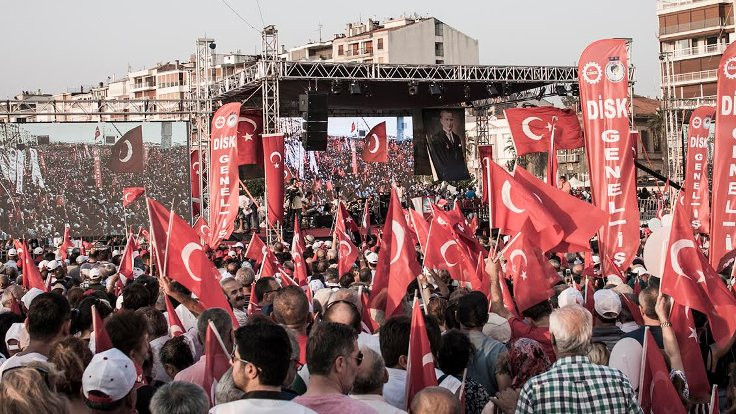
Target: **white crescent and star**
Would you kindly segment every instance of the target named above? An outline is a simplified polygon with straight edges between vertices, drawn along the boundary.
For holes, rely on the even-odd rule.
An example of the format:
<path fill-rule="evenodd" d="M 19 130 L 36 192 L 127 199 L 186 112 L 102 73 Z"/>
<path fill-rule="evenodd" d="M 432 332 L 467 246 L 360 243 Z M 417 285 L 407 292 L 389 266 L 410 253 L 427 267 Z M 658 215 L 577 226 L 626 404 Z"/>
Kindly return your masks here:
<path fill-rule="evenodd" d="M 190 258 L 192 253 L 197 250 L 202 250 L 202 248 L 198 243 L 190 242 L 184 246 L 181 252 L 181 258 L 184 264 L 185 268 L 191 279 L 196 282 L 200 282 L 201 278 L 197 277 L 192 271 L 190 267 Z"/>
<path fill-rule="evenodd" d="M 132 157 L 133 153 L 132 144 L 130 141 L 127 140 L 124 142 L 126 146 L 126 156 L 124 157 L 119 157 L 119 161 L 125 163 L 127 163 Z"/>
<path fill-rule="evenodd" d="M 129 197 L 132 195 L 130 192 L 126 192 L 124 195 L 123 199 L 126 203 L 130 203 Z"/>
<path fill-rule="evenodd" d="M 210 230 L 208 225 L 204 225 L 204 224 L 200 226 L 200 233 L 205 236 L 209 236 L 209 230 Z M 206 232 L 205 230 L 206 228 Z"/>
<path fill-rule="evenodd" d="M 528 262 L 526 255 L 523 250 L 519 249 L 515 249 L 510 253 L 509 257 L 509 261 L 512 265 L 512 269 L 515 271 L 517 270 L 516 267 L 513 262 L 514 260 L 517 256 L 521 256 L 523 259 L 525 267 Z"/>
<path fill-rule="evenodd" d="M 675 241 L 670 248 L 670 255 L 671 265 L 674 271 L 679 275 L 690 279 L 690 277 L 684 274 L 678 260 L 678 255 L 680 251 L 685 248 L 695 248 L 694 242 L 691 240 L 684 239 L 680 239 Z"/>
<path fill-rule="evenodd" d="M 199 173 L 199 167 L 200 163 L 199 161 L 195 161 L 192 165 L 192 169 L 195 173 L 197 176 Z"/>
<path fill-rule="evenodd" d="M 392 220 L 391 229 L 395 236 L 396 240 L 396 249 L 394 255 L 390 261 L 390 265 L 393 265 L 397 261 L 398 261 L 402 251 L 405 239 L 405 235 L 404 230 L 400 224 L 396 220 Z"/>
<path fill-rule="evenodd" d="M 270 154 L 269 159 L 274 165 L 274 167 L 279 168 L 279 164 L 283 159 L 282 155 L 278 152 L 275 151 Z M 274 156 L 276 156 L 278 157 L 278 161 L 274 161 Z"/>
<path fill-rule="evenodd" d="M 352 248 L 349 243 L 345 240 L 340 240 L 339 244 L 341 251 L 342 249 L 342 245 L 347 246 L 347 253 L 343 253 L 346 255 L 344 256 L 349 256 L 352 252 L 353 249 Z M 341 253 L 342 255 L 342 252 Z"/>
<path fill-rule="evenodd" d="M 537 117 L 526 117 L 522 122 L 522 129 L 525 135 L 530 139 L 537 141 L 541 140 L 543 137 L 543 135 L 538 135 L 533 133 L 530 128 L 529 123 L 535 120 L 542 121 L 542 119 Z"/>
<path fill-rule="evenodd" d="M 452 267 L 453 267 L 458 264 L 456 263 L 451 263 L 446 257 L 446 253 L 448 248 L 454 244 L 455 245 L 458 243 L 453 240 L 450 240 L 446 242 L 440 247 L 440 253 L 447 266 Z"/>
<path fill-rule="evenodd" d="M 506 207 L 510 210 L 515 213 L 523 213 L 525 210 L 514 205 L 512 201 L 510 192 L 511 188 L 511 183 L 507 180 L 505 180 L 502 186 L 501 192 L 502 197 L 502 201 Z"/>
<path fill-rule="evenodd" d="M 371 139 L 375 140 L 375 147 L 372 149 L 369 148 L 369 152 L 372 154 L 378 153 L 377 152 L 380 146 L 380 142 L 378 137 L 374 132 L 371 136 Z"/>

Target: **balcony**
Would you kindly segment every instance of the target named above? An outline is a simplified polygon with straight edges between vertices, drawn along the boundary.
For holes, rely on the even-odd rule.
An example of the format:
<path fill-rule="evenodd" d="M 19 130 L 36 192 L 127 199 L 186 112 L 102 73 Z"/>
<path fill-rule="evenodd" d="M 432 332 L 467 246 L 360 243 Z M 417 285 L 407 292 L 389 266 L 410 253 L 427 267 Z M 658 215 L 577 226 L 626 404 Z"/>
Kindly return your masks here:
<path fill-rule="evenodd" d="M 677 74 L 670 76 L 664 76 L 661 83 L 666 84 L 670 83 L 677 84 L 696 83 L 715 82 L 717 79 L 717 69 L 712 69 L 714 70 L 710 70 Z"/>
<path fill-rule="evenodd" d="M 677 49 L 671 52 L 670 52 L 673 59 L 687 59 L 700 57 L 708 55 L 713 55 L 722 54 L 728 45 L 724 44 L 714 44 L 710 45 L 704 45 L 683 49 Z"/>
<path fill-rule="evenodd" d="M 707 19 L 679 24 L 668 26 L 661 26 L 659 29 L 659 34 L 660 38 L 666 36 L 683 35 L 687 33 L 695 32 L 710 29 L 717 29 L 721 27 L 733 25 L 734 22 L 733 17 L 723 18 L 718 17 L 718 18 Z"/>
<path fill-rule="evenodd" d="M 373 54 L 373 49 L 371 48 L 359 48 L 358 50 L 348 49 L 346 51 L 345 56 L 350 57 L 356 57 L 369 56 Z"/>
<path fill-rule="evenodd" d="M 156 87 L 156 83 L 154 82 L 143 82 L 141 83 L 137 83 L 133 84 L 132 89 L 132 91 L 140 91 L 150 89 L 155 89 Z"/>
<path fill-rule="evenodd" d="M 727 0 L 657 0 L 657 14 L 664 14 L 696 7 L 700 7 L 712 4 L 727 3 L 731 2 Z"/>

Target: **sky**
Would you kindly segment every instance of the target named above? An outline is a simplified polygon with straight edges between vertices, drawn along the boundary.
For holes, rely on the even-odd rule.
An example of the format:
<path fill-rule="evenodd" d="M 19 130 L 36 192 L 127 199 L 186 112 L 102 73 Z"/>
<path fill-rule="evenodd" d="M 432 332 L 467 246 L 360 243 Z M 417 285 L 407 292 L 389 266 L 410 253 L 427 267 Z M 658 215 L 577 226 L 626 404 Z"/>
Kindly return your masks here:
<path fill-rule="evenodd" d="M 632 62 L 637 68 L 635 94 L 657 97 L 659 82 L 656 5 L 654 0 L 585 1 L 581 0 L 495 0 L 454 2 L 431 0 L 376 0 L 368 2 L 321 0 L 307 2 L 295 0 L 260 0 L 260 10 L 256 0 L 127 0 L 123 2 L 92 0 L 57 1 L 24 0 L 0 4 L 0 37 L 3 41 L 0 63 L 0 99 L 10 98 L 24 90 L 55 92 L 78 89 L 80 85 L 91 85 L 111 77 L 124 75 L 128 69 L 137 70 L 162 62 L 187 59 L 194 53 L 196 38 L 204 36 L 215 38 L 218 54 L 239 50 L 245 53 L 260 52 L 260 33 L 249 25 L 259 29 L 273 23 L 279 31 L 279 41 L 288 48 L 319 38 L 320 26 L 323 40 L 343 31 L 346 23 L 371 18 L 380 20 L 407 15 L 433 16 L 478 40 L 481 65 L 576 65 L 578 57 L 587 44 L 602 38 L 617 37 L 633 39 Z"/>
<path fill-rule="evenodd" d="M 95 144 L 95 128 L 99 128 L 101 136 L 114 136 L 116 140 L 123 134 L 138 126 L 142 126 L 142 136 L 145 143 L 161 144 L 161 127 L 162 123 L 158 122 L 102 122 L 98 123 L 92 122 L 82 122 L 78 123 L 35 123 L 19 124 L 21 128 L 33 135 L 48 135 L 51 143 L 64 143 Z M 171 122 L 172 145 L 187 145 L 187 122 Z"/>

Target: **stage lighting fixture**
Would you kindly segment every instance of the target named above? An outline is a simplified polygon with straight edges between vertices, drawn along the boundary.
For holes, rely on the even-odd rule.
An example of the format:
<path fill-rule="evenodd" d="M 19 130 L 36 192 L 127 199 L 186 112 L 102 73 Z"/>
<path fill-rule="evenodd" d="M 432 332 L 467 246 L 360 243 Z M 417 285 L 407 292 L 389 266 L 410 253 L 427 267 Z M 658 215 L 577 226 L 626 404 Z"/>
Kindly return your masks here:
<path fill-rule="evenodd" d="M 433 81 L 429 86 L 430 95 L 435 96 L 441 96 L 442 94 L 442 87 Z"/>
<path fill-rule="evenodd" d="M 566 96 L 567 94 L 567 90 L 565 86 L 563 85 L 556 85 L 555 87 L 555 91 L 557 95 L 562 96 Z"/>
<path fill-rule="evenodd" d="M 216 48 L 216 44 L 215 42 L 211 42 L 210 44 L 209 42 L 209 47 L 211 50 L 215 50 Z"/>
<path fill-rule="evenodd" d="M 349 88 L 349 90 L 351 95 L 360 95 L 363 93 L 361 84 L 354 80 L 350 83 Z"/>
<path fill-rule="evenodd" d="M 338 95 L 341 93 L 342 89 L 342 84 L 337 80 L 332 80 L 331 85 L 330 92 L 334 95 Z"/>
<path fill-rule="evenodd" d="M 418 94 L 419 90 L 418 89 L 418 83 L 415 81 L 410 81 L 408 85 L 408 92 L 410 96 L 414 96 Z"/>
<path fill-rule="evenodd" d="M 465 101 L 470 101 L 471 99 L 471 86 L 466 84 L 465 86 L 464 84 L 463 90 Z"/>
<path fill-rule="evenodd" d="M 487 88 L 488 94 L 493 97 L 493 96 L 497 96 L 500 94 L 498 89 L 495 85 L 495 84 L 490 83 L 492 84 L 488 84 L 486 88 Z"/>
<path fill-rule="evenodd" d="M 579 86 L 577 83 L 573 83 L 572 85 L 571 83 L 571 95 L 574 96 L 579 96 Z"/>

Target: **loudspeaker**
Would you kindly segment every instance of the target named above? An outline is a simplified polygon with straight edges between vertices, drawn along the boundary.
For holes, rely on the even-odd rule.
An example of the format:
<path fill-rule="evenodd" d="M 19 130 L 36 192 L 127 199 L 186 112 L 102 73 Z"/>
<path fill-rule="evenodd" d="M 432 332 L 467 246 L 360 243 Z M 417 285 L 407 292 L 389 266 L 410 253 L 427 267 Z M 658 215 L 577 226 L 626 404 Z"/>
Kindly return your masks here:
<path fill-rule="evenodd" d="M 327 148 L 327 132 L 328 110 L 328 94 L 324 93 L 309 92 L 299 96 L 299 109 L 305 121 L 303 124 L 303 135 L 302 140 L 305 150 L 312 151 L 325 151 Z"/>

